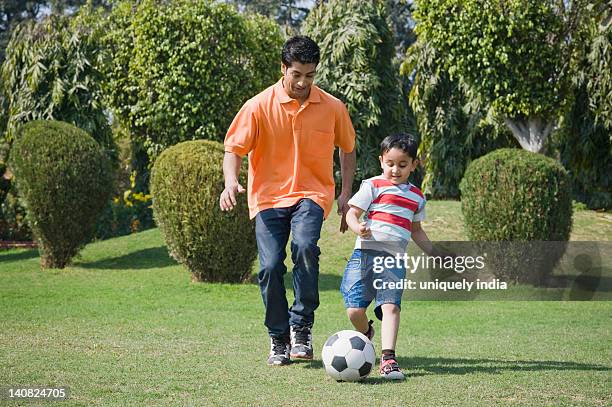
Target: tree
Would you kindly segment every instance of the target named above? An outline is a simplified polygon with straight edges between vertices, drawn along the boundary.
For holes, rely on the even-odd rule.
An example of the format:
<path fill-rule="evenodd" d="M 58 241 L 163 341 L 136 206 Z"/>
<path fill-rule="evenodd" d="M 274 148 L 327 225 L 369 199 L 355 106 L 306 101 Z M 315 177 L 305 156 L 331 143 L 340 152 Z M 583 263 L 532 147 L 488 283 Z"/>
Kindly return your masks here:
<path fill-rule="evenodd" d="M 22 21 L 35 21 L 41 18 L 44 13 L 49 12 L 54 14 L 75 13 L 78 11 L 79 7 L 87 3 L 95 7 L 102 6 L 110 10 L 112 0 L 30 0 L 26 1 L 20 0 L 2 0 L 0 3 L 0 64 L 4 58 L 4 52 L 10 36 L 12 28 Z"/>
<path fill-rule="evenodd" d="M 571 90 L 571 62 L 580 48 L 585 46 L 581 30 L 597 11 L 596 1 L 581 0 L 570 2 L 563 0 L 551 0 L 538 2 L 481 0 L 419 0 L 415 16 L 418 22 L 416 32 L 441 53 L 444 67 L 453 78 L 457 78 L 465 87 L 468 98 L 476 105 L 489 106 L 501 116 L 523 148 L 531 151 L 542 152 L 546 139 L 555 126 L 558 118 L 566 104 L 568 94 Z"/>
<path fill-rule="evenodd" d="M 423 36 L 419 36 L 416 42 L 409 47 L 407 55 L 401 67 L 402 76 L 411 78 L 411 86 L 409 96 L 410 106 L 414 112 L 421 141 L 419 153 L 424 159 L 425 174 L 421 188 L 427 195 L 437 199 L 460 198 L 459 184 L 469 163 L 473 160 L 497 148 L 512 146 L 514 141 L 505 126 L 494 119 L 485 108 L 469 113 L 464 107 L 468 102 L 467 96 L 457 80 L 453 80 L 439 64 L 441 57 L 438 51 L 425 41 Z"/>
<path fill-rule="evenodd" d="M 317 82 L 322 88 L 344 101 L 351 116 L 357 135 L 357 149 L 358 157 L 357 180 L 379 173 L 379 164 L 377 158 L 379 154 L 378 145 L 385 136 L 406 126 L 397 72 L 392 63 L 395 51 L 392 33 L 387 20 L 387 13 L 384 1 L 338 0 L 331 0 L 314 8 L 304 23 L 303 32 L 315 40 L 321 48 L 321 62 L 318 67 Z"/>
<path fill-rule="evenodd" d="M 31 21 L 25 22 L 15 29 L 9 43 L 6 58 L 0 71 L 1 79 L 0 90 L 7 106 L 6 131 L 5 137 L 10 143 L 15 138 L 18 128 L 25 122 L 38 119 L 51 120 L 61 120 L 75 125 L 93 136 L 107 151 L 110 155 L 114 155 L 114 146 L 110 127 L 102 103 L 101 89 L 102 75 L 96 66 L 96 61 L 100 56 L 95 30 L 91 29 L 89 17 L 83 15 L 75 19 L 53 15 L 47 17 L 38 23 Z"/>
<path fill-rule="evenodd" d="M 309 13 L 310 8 L 301 5 L 302 1 L 292 0 L 226 0 L 230 3 L 234 4 L 242 11 L 258 13 L 274 20 L 280 25 L 285 28 L 286 31 L 295 33 L 299 31 L 302 23 Z"/>
<path fill-rule="evenodd" d="M 413 29 L 414 25 L 414 20 L 412 16 L 412 2 L 408 0 L 386 0 L 387 8 L 389 15 L 389 20 L 395 39 L 395 43 L 396 53 L 398 57 L 402 57 L 405 55 L 406 51 L 416 40 L 416 36 Z"/>
<path fill-rule="evenodd" d="M 612 8 L 601 9 L 601 19 L 593 21 L 589 28 L 589 36 L 590 46 L 583 49 L 589 52 L 582 57 L 583 64 L 587 66 L 583 71 L 587 75 L 575 77 L 579 85 L 585 85 L 589 98 L 589 107 L 593 113 L 598 124 L 602 124 L 608 128 L 612 128 L 612 16 Z"/>
<path fill-rule="evenodd" d="M 573 184 L 574 198 L 585 203 L 592 209 L 612 207 L 612 113 L 612 103 L 610 98 L 612 94 L 612 9 L 601 12 L 601 18 L 593 21 L 587 31 L 589 46 L 585 47 L 575 61 L 575 74 L 573 78 L 574 89 L 570 106 L 562 121 L 555 140 L 559 153 L 560 160 L 569 171 Z"/>
<path fill-rule="evenodd" d="M 23 1 L 21 0 L 3 0 L 0 4 L 0 64 L 4 58 L 4 52 L 10 36 L 11 29 L 21 21 L 29 19 L 33 20 L 38 16 L 42 6 L 46 3 L 46 0 Z"/>
<path fill-rule="evenodd" d="M 276 81 L 280 72 L 278 52 L 283 41 L 276 24 L 264 17 L 255 15 L 244 17 L 228 5 L 194 0 L 179 0 L 168 2 L 157 0 L 144 0 L 135 5 L 129 0 L 114 7 L 106 26 L 103 47 L 108 50 L 108 57 L 103 67 L 107 80 L 105 88 L 108 103 L 117 118 L 129 128 L 132 139 L 146 147 L 149 157 L 154 158 L 167 147 L 186 140 L 207 139 L 221 141 L 227 128 L 241 105 L 250 97 Z"/>

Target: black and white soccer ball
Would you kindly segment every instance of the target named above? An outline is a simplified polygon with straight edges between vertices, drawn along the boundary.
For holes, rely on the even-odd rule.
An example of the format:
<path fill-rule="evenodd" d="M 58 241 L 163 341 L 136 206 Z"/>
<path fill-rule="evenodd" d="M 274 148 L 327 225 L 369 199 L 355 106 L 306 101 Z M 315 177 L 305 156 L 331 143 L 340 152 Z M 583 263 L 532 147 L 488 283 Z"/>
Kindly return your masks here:
<path fill-rule="evenodd" d="M 375 362 L 375 350 L 371 341 L 364 335 L 356 331 L 350 330 L 344 330 L 331 335 L 324 345 L 322 351 L 322 359 L 327 374 L 334 379 L 338 381 L 357 381 L 366 378 L 370 373 Z"/>

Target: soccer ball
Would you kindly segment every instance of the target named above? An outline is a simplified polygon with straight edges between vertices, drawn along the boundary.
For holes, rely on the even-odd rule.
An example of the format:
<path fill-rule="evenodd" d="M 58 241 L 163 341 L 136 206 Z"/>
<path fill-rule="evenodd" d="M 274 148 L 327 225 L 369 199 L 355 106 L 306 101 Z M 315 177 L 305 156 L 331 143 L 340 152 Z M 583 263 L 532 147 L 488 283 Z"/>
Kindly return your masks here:
<path fill-rule="evenodd" d="M 369 375 L 375 362 L 375 352 L 374 347 L 370 340 L 364 335 L 356 331 L 350 330 L 344 330 L 334 334 L 328 338 L 322 349 L 322 360 L 327 374 L 334 379 L 338 381 L 357 381 L 363 379 Z"/>

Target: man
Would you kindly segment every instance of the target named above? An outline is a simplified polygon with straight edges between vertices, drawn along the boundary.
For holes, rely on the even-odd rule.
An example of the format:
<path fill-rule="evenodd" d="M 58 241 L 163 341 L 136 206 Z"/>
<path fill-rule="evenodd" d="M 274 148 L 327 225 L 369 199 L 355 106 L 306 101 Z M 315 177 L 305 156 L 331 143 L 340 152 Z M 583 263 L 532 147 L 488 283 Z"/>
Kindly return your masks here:
<path fill-rule="evenodd" d="M 223 211 L 233 210 L 237 195 L 246 191 L 238 182 L 241 158 L 248 153 L 248 197 L 250 217 L 256 219 L 256 234 L 260 263 L 258 279 L 265 308 L 265 324 L 272 339 L 268 365 L 286 365 L 291 358 L 313 359 L 311 330 L 314 322 L 314 312 L 319 305 L 318 282 L 320 249 L 317 245 L 323 221 L 331 211 L 334 196 L 333 157 L 335 146 L 339 146 L 342 177 L 342 188 L 338 200 L 338 213 L 342 215 L 340 230 L 344 232 L 347 228 L 344 218 L 348 207 L 355 167 L 355 133 L 346 108 L 341 101 L 313 85 L 320 54 L 319 48 L 313 40 L 302 35 L 288 39 L 282 49 L 281 80 L 246 102 L 234 119 L 225 137 L 225 153 L 223 165 L 225 188 L 220 197 L 220 206 Z M 283 277 L 287 270 L 284 264 L 285 250 L 290 232 L 292 236 L 291 247 L 295 301 L 289 309 Z"/>

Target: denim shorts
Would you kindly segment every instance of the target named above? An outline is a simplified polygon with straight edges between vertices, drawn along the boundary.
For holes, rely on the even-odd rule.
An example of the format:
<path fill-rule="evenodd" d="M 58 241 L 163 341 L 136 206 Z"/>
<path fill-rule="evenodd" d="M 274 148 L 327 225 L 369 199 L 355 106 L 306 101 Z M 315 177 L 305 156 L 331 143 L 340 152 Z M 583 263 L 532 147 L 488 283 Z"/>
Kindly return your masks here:
<path fill-rule="evenodd" d="M 400 282 L 405 278 L 406 269 L 395 264 L 391 267 L 384 267 L 384 258 L 395 258 L 388 253 L 380 251 L 363 249 L 355 249 L 346 267 L 340 288 L 346 308 L 366 308 L 375 299 L 375 314 L 378 319 L 382 320 L 381 304 L 394 304 L 401 308 L 402 289 L 395 289 L 383 288 L 384 283 L 395 282 Z"/>

